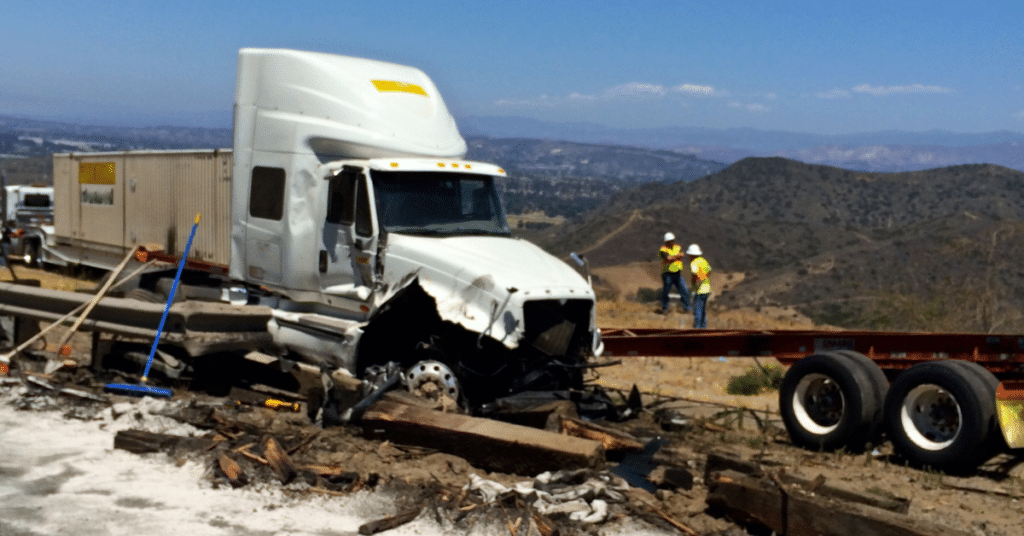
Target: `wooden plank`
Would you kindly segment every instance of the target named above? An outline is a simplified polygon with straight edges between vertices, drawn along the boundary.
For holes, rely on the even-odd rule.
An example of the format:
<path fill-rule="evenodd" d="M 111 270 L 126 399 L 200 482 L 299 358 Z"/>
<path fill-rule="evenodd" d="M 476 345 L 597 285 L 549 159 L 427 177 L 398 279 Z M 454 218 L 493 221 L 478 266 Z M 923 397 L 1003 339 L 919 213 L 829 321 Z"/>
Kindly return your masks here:
<path fill-rule="evenodd" d="M 607 452 L 640 452 L 644 451 L 644 445 L 636 438 L 626 433 L 600 426 L 594 423 L 572 418 L 560 417 L 560 426 L 563 433 L 571 436 L 600 441 Z"/>
<path fill-rule="evenodd" d="M 457 414 L 444 413 L 382 400 L 367 409 L 361 421 L 367 433 L 381 433 L 393 442 L 428 447 L 464 458 L 479 467 L 489 470 L 533 475 L 548 470 L 595 466 L 604 459 L 604 450 L 599 441 L 588 440 L 503 422 Z"/>
<path fill-rule="evenodd" d="M 221 471 L 228 480 L 231 486 L 235 488 L 245 485 L 248 481 L 248 477 L 242 470 L 239 464 L 226 453 L 220 453 L 217 460 L 218 466 Z"/>
<path fill-rule="evenodd" d="M 390 517 L 368 522 L 360 526 L 358 530 L 360 535 L 371 535 L 393 529 L 412 521 L 422 512 L 422 506 L 398 514 Z"/>
<path fill-rule="evenodd" d="M 887 510 L 898 513 L 905 513 L 909 510 L 910 500 L 905 498 L 892 497 L 860 492 L 826 484 L 823 476 L 810 480 L 783 472 L 779 477 L 785 485 L 798 487 L 804 490 L 821 496 L 843 501 L 852 502 Z M 765 471 L 756 463 L 729 456 L 712 453 L 708 455 L 705 467 L 705 481 L 709 480 L 712 473 L 727 470 L 731 470 L 756 477 L 765 476 Z"/>
<path fill-rule="evenodd" d="M 126 450 L 137 454 L 157 452 L 169 449 L 184 437 L 157 433 L 140 430 L 127 429 L 117 432 L 114 439 L 114 448 L 119 449 Z"/>
<path fill-rule="evenodd" d="M 298 473 L 297 469 L 288 455 L 273 437 L 267 439 L 264 449 L 264 457 L 271 468 L 282 483 L 287 485 L 297 477 Z"/>
<path fill-rule="evenodd" d="M 707 504 L 741 524 L 763 525 L 776 532 L 788 536 L 860 536 L 868 534 L 875 536 L 966 536 L 970 533 L 943 525 L 860 504 L 835 500 L 806 493 L 798 488 L 779 483 L 769 478 L 757 478 L 733 471 L 726 470 L 712 474 L 708 483 Z"/>

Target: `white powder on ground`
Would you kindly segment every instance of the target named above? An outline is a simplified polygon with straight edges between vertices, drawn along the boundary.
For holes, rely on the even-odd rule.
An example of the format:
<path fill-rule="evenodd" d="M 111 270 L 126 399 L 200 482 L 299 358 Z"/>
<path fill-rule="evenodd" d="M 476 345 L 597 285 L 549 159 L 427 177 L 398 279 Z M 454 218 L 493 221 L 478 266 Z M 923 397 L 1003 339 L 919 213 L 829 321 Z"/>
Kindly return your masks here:
<path fill-rule="evenodd" d="M 163 453 L 140 455 L 112 448 L 116 431 L 131 429 L 178 435 L 200 435 L 204 432 L 160 414 L 184 402 L 147 398 L 119 402 L 109 407 L 95 405 L 95 414 L 79 410 L 74 413 L 92 420 L 66 418 L 63 411 L 54 409 L 23 411 L 12 406 L 30 391 L 22 385 L 0 384 L 0 535 L 153 536 L 336 536 L 357 534 L 360 524 L 398 513 L 388 494 L 363 491 L 342 498 L 301 491 L 288 492 L 275 483 L 233 489 L 227 486 L 212 487 L 212 465 L 193 461 L 180 463 Z M 414 521 L 385 533 L 390 536 L 465 535 L 467 530 L 438 525 L 431 514 L 423 513 Z M 662 535 L 667 534 L 627 519 L 597 529 L 598 534 Z M 491 526 L 473 525 L 469 534 L 508 534 L 508 528 L 501 523 Z M 42 398 L 31 407 L 59 405 L 68 398 Z"/>

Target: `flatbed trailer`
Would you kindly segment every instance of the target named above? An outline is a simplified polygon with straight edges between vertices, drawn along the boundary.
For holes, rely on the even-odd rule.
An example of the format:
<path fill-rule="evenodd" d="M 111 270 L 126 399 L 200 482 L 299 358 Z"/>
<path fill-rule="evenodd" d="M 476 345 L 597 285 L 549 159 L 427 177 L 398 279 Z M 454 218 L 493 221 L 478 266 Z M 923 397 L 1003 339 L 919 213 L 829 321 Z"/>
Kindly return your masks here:
<path fill-rule="evenodd" d="M 813 450 L 862 449 L 879 441 L 883 431 L 903 457 L 922 466 L 960 470 L 974 467 L 1001 450 L 1024 447 L 1024 336 L 1002 334 L 795 330 L 602 329 L 604 356 L 715 357 L 770 357 L 789 367 L 780 386 L 780 415 L 794 443 Z"/>
<path fill-rule="evenodd" d="M 646 328 L 601 330 L 606 354 L 621 356 L 717 357 L 725 356 L 771 357 L 788 366 L 811 354 L 839 350 L 851 350 L 864 354 L 885 371 L 895 372 L 908 369 L 914 365 L 939 359 L 953 359 L 977 362 L 996 375 L 1024 373 L 1024 335 L 955 334 L 899 332 L 795 330 L 686 330 Z"/>

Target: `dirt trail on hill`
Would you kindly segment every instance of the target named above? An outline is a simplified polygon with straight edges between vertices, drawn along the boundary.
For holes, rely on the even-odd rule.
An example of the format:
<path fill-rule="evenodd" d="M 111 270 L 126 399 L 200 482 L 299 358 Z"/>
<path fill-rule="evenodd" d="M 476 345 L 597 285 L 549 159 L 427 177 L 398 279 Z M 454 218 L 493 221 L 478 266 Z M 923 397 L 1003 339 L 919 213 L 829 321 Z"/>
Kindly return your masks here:
<path fill-rule="evenodd" d="M 641 216 L 641 210 L 635 209 L 627 220 L 620 226 L 593 244 L 577 252 L 578 254 L 583 255 L 588 254 L 593 251 L 604 245 L 618 234 L 624 231 Z"/>

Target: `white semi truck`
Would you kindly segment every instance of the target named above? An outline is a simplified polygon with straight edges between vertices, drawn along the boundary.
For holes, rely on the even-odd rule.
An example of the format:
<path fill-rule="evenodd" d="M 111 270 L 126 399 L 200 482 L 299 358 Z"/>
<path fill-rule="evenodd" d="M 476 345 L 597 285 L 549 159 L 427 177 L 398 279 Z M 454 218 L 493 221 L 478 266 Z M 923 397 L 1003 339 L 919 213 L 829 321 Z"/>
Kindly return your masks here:
<path fill-rule="evenodd" d="M 602 352 L 592 288 L 578 272 L 534 245 L 511 235 L 495 185 L 506 173 L 496 165 L 462 160 L 467 147 L 433 82 L 417 68 L 330 54 L 278 49 L 242 49 L 239 55 L 232 150 L 67 153 L 54 155 L 55 218 L 53 232 L 43 238 L 42 261 L 64 264 L 86 264 L 108 268 L 137 247 L 179 257 L 197 212 L 203 216 L 188 259 L 211 275 L 185 279 L 185 296 L 272 307 L 273 346 L 264 351 L 330 371 L 342 369 L 358 376 L 371 366 L 395 363 L 408 370 L 420 363 L 417 375 L 442 387 L 456 397 L 479 403 L 514 392 L 580 387 L 587 359 Z M 143 278 L 143 292 L 160 290 L 160 280 Z"/>

